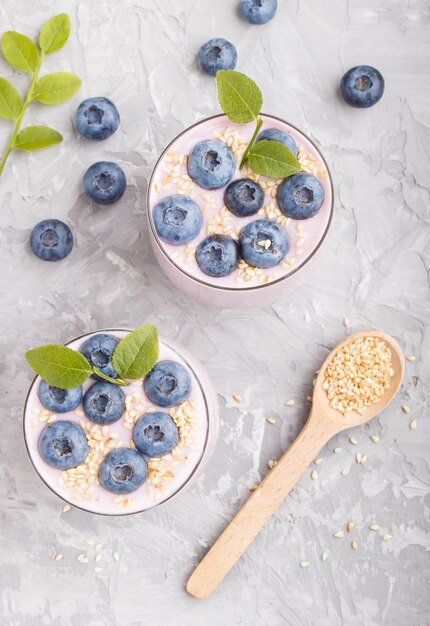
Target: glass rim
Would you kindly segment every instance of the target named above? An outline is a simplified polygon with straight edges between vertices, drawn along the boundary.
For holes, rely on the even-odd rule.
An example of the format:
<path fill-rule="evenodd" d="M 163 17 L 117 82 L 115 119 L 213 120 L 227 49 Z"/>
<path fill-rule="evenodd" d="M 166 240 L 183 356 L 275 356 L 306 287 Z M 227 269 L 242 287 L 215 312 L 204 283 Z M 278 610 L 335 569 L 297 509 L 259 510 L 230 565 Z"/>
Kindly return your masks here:
<path fill-rule="evenodd" d="M 161 338 L 160 342 L 164 344 L 182 359 L 190 369 L 197 381 L 203 397 L 207 418 L 207 431 L 203 447 L 200 458 L 185 482 L 174 492 L 169 495 L 166 499 L 159 503 L 155 502 L 151 507 L 134 511 L 127 512 L 109 513 L 90 510 L 81 505 L 76 503 L 72 498 L 68 499 L 56 491 L 53 486 L 49 484 L 34 463 L 27 438 L 26 419 L 27 409 L 31 392 L 35 385 L 41 377 L 37 374 L 33 379 L 26 395 L 23 411 L 23 434 L 26 451 L 32 465 L 36 473 L 45 485 L 60 499 L 73 507 L 81 510 L 87 513 L 107 517 L 123 517 L 140 514 L 152 511 L 165 504 L 181 492 L 189 483 L 199 469 L 207 450 L 209 438 L 212 431 L 209 408 L 207 398 L 201 382 L 194 369 L 183 355 Z M 132 332 L 132 330 L 123 328 L 103 328 L 95 331 L 91 331 L 81 334 L 62 345 L 67 346 L 76 341 L 95 334 L 106 332 Z"/>
<path fill-rule="evenodd" d="M 224 291 L 237 293 L 255 291 L 273 286 L 291 277 L 304 267 L 316 254 L 322 245 L 328 233 L 332 221 L 334 209 L 334 190 L 331 171 L 324 156 L 311 138 L 299 128 L 280 117 L 262 112 L 260 115 L 284 123 L 305 137 L 318 153 L 327 171 L 331 192 L 331 203 L 329 217 L 323 233 L 317 245 L 307 257 L 287 274 L 265 284 L 253 285 L 238 287 L 233 287 L 217 285 L 206 281 L 189 273 L 168 254 L 163 244 L 156 231 L 150 208 L 150 195 L 154 176 L 158 166 L 166 153 L 176 141 L 189 131 L 203 123 L 214 119 L 227 116 L 222 113 L 206 117 L 194 123 L 182 131 L 172 140 L 168 144 L 161 153 L 152 169 L 148 184 L 146 196 L 146 210 L 148 220 L 153 237 L 158 247 L 168 262 L 176 268 L 181 273 L 193 281 L 207 288 Z"/>

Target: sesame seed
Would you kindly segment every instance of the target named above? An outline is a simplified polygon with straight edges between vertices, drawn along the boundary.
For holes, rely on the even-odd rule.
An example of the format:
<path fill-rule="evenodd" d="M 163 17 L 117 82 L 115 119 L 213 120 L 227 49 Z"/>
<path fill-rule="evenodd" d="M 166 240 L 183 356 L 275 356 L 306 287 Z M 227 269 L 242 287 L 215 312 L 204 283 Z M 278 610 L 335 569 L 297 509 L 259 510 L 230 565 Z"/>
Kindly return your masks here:
<path fill-rule="evenodd" d="M 318 474 L 316 470 L 313 470 L 311 473 L 311 478 L 312 480 L 316 480 L 318 478 Z"/>
<path fill-rule="evenodd" d="M 64 513 L 68 512 L 71 508 L 72 507 L 68 504 L 65 504 L 62 510 L 63 514 Z"/>
<path fill-rule="evenodd" d="M 343 320 L 343 323 L 346 328 L 350 326 L 350 322 L 349 322 L 348 318 L 345 317 Z"/>
<path fill-rule="evenodd" d="M 103 544 L 101 543 L 97 543 L 95 547 L 96 550 L 101 550 L 103 546 Z"/>
<path fill-rule="evenodd" d="M 347 526 L 347 530 L 348 532 L 352 532 L 352 529 L 353 531 L 355 525 L 354 522 L 350 521 Z"/>
<path fill-rule="evenodd" d="M 103 568 L 98 566 L 96 567 L 94 567 L 94 571 L 95 573 L 99 573 L 103 571 Z"/>
<path fill-rule="evenodd" d="M 372 434 L 371 436 L 370 434 L 370 438 L 374 443 L 378 443 L 380 440 L 379 436 Z"/>
<path fill-rule="evenodd" d="M 362 457 L 361 453 L 357 453 L 355 456 L 356 461 L 359 465 L 360 464 L 362 460 Z"/>
<path fill-rule="evenodd" d="M 353 550 L 357 550 L 358 548 L 358 544 L 354 539 L 351 543 L 351 547 Z"/>
<path fill-rule="evenodd" d="M 406 360 L 408 360 L 410 362 L 414 362 L 416 359 L 417 358 L 413 355 L 408 355 L 407 357 L 406 355 Z"/>
<path fill-rule="evenodd" d="M 384 534 L 382 537 L 383 540 L 386 541 L 390 541 L 392 539 L 392 535 L 388 534 Z"/>
<path fill-rule="evenodd" d="M 321 555 L 321 561 L 326 561 L 328 557 L 328 554 L 325 550 Z"/>
<path fill-rule="evenodd" d="M 350 470 L 350 468 L 345 468 L 341 470 L 341 475 L 343 476 L 347 476 L 349 474 Z"/>
<path fill-rule="evenodd" d="M 89 538 L 85 540 L 88 545 L 93 546 L 94 546 L 96 542 L 95 541 L 94 539 L 90 538 Z"/>
<path fill-rule="evenodd" d="M 415 430 L 417 426 L 417 421 L 418 420 L 414 419 L 410 421 L 409 426 L 410 429 Z"/>
<path fill-rule="evenodd" d="M 271 417 L 269 419 L 268 417 L 266 421 L 269 422 L 267 423 L 274 425 L 272 424 L 276 424 L 276 419 L 275 419 Z"/>
<path fill-rule="evenodd" d="M 350 436 L 349 440 L 352 445 L 358 445 L 358 441 L 355 438 L 351 437 Z"/>
<path fill-rule="evenodd" d="M 338 531 L 336 531 L 333 535 L 333 537 L 338 538 L 343 538 L 344 536 L 344 532 L 340 530 Z"/>
<path fill-rule="evenodd" d="M 321 457 L 320 457 L 316 459 L 315 458 L 314 463 L 316 465 L 318 465 L 322 463 L 324 459 Z"/>
<path fill-rule="evenodd" d="M 407 414 L 411 413 L 410 412 L 410 407 L 407 405 L 403 404 L 401 407 L 403 412 Z"/>
<path fill-rule="evenodd" d="M 119 561 L 119 554 L 116 550 L 115 552 L 113 552 L 112 556 L 114 561 Z"/>
<path fill-rule="evenodd" d="M 103 558 L 101 554 L 99 553 L 97 554 L 96 554 L 95 558 L 95 562 L 99 562 Z"/>
<path fill-rule="evenodd" d="M 308 561 L 301 561 L 300 563 L 300 567 L 303 568 L 308 568 L 310 566 L 310 562 Z"/>
<path fill-rule="evenodd" d="M 241 401 L 241 396 L 240 396 L 236 394 L 234 395 L 233 396 L 233 400 L 238 403 L 242 402 Z"/>
<path fill-rule="evenodd" d="M 291 400 L 287 400 L 285 404 L 287 406 L 294 406 L 295 404 L 295 400 L 293 399 L 289 399 Z"/>
<path fill-rule="evenodd" d="M 63 554 L 59 553 L 58 553 L 54 556 L 54 560 L 57 561 L 59 561 L 63 559 Z"/>
<path fill-rule="evenodd" d="M 257 489 L 257 485 L 253 485 L 250 487 L 250 491 L 252 492 L 255 492 Z"/>
<path fill-rule="evenodd" d="M 379 530 L 380 528 L 381 527 L 377 524 L 373 524 L 369 526 L 369 529 L 375 532 Z"/>
<path fill-rule="evenodd" d="M 341 447 L 337 447 L 334 449 L 334 453 L 337 454 L 341 452 L 342 452 L 342 448 Z"/>

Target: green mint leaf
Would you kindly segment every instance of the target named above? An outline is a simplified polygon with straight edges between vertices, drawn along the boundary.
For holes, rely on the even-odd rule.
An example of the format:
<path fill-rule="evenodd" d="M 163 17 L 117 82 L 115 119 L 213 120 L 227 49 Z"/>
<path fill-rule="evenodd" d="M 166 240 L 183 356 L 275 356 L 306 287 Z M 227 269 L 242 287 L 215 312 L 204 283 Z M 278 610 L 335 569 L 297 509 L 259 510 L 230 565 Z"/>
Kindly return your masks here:
<path fill-rule="evenodd" d="M 7 80 L 3 78 L 0 78 L 0 117 L 11 120 L 16 120 L 21 112 L 23 106 L 20 94 L 12 84 Z"/>
<path fill-rule="evenodd" d="M 39 37 L 39 45 L 42 51 L 46 54 L 50 54 L 62 48 L 69 38 L 71 28 L 70 23 L 70 18 L 68 14 L 59 14 L 47 21 L 41 29 Z"/>
<path fill-rule="evenodd" d="M 37 150 L 57 144 L 61 142 L 63 138 L 61 134 L 52 128 L 45 126 L 30 126 L 20 131 L 15 142 L 14 147 L 20 150 L 29 151 Z"/>
<path fill-rule="evenodd" d="M 245 75 L 239 72 L 231 70 L 219 70 L 216 75 L 219 102 L 222 109 L 229 119 L 233 122 L 242 124 L 251 122 L 257 119 L 262 107 L 263 101 L 262 95 L 260 89 L 254 81 Z"/>
<path fill-rule="evenodd" d="M 39 57 L 39 53 L 36 45 L 29 37 L 13 31 L 8 31 L 3 34 L 1 46 L 3 54 L 7 61 L 14 67 L 29 73 L 33 74 L 37 68 Z"/>
<path fill-rule="evenodd" d="M 248 163 L 251 169 L 256 173 L 272 178 L 284 178 L 300 172 L 301 168 L 300 163 L 291 151 L 282 143 L 275 141 L 261 140 L 254 145 L 248 155 Z"/>
<path fill-rule="evenodd" d="M 33 94 L 33 99 L 41 103 L 48 105 L 53 105 L 62 103 L 74 96 L 81 86 L 81 79 L 77 76 L 73 74 L 64 72 L 50 73 L 37 81 Z"/>
<path fill-rule="evenodd" d="M 32 368 L 48 385 L 57 387 L 63 389 L 70 389 L 82 385 L 93 372 L 91 366 L 82 354 L 70 348 L 59 345 L 48 345 L 33 349 L 26 352 L 25 357 L 27 361 Z"/>
<path fill-rule="evenodd" d="M 112 364 L 115 370 L 122 378 L 137 379 L 144 377 L 153 368 L 157 361 L 159 352 L 159 344 L 157 328 L 150 324 L 146 324 L 129 334 L 119 342 L 113 354 L 112 360 Z"/>

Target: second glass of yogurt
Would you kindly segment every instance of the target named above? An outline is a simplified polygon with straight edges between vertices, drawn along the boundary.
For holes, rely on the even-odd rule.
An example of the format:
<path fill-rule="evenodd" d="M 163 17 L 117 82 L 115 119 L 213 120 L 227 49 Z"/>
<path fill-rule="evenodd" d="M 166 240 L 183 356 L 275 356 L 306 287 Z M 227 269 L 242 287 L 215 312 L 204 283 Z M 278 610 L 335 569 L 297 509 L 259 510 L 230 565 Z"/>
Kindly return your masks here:
<path fill-rule="evenodd" d="M 221 114 L 198 122 L 182 133 L 167 146 L 155 166 L 148 187 L 147 206 L 151 243 L 158 262 L 169 279 L 192 298 L 210 305 L 235 308 L 266 306 L 272 304 L 292 282 L 293 276 L 307 264 L 320 247 L 328 231 L 333 211 L 333 191 L 331 177 L 325 160 L 313 142 L 298 129 L 279 118 L 263 114 L 262 138 L 277 138 L 276 131 L 287 136 L 288 144 L 299 160 L 302 174 L 309 175 L 320 196 L 319 206 L 311 217 L 286 212 L 279 201 L 279 189 L 287 179 L 271 179 L 255 174 L 246 166 L 240 170 L 239 164 L 254 130 L 254 124 L 241 125 L 232 123 L 225 115 Z M 287 243 L 279 255 L 279 262 L 269 267 L 244 259 L 241 252 L 241 235 L 246 227 L 252 231 L 251 222 L 257 222 L 252 246 L 279 253 L 272 238 L 272 230 L 276 228 Z M 234 182 L 243 180 L 241 192 L 253 199 L 261 193 L 261 208 L 249 215 L 239 215 L 228 207 L 228 192 Z M 230 251 L 236 256 L 235 267 L 228 274 L 220 275 L 198 262 L 203 253 L 216 264 L 223 255 L 229 255 Z M 235 161 L 224 185 L 211 188 L 211 170 L 222 167 L 224 156 Z M 302 185 L 298 188 L 291 185 L 291 192 L 304 205 L 314 202 L 313 189 Z M 208 146 L 198 165 L 209 171 L 209 177 L 198 180 L 194 170 L 199 144 Z M 184 237 L 175 235 L 175 229 L 181 230 L 185 221 L 189 227 Z M 267 230 L 268 222 L 276 224 Z M 234 240 L 235 247 L 226 238 Z"/>

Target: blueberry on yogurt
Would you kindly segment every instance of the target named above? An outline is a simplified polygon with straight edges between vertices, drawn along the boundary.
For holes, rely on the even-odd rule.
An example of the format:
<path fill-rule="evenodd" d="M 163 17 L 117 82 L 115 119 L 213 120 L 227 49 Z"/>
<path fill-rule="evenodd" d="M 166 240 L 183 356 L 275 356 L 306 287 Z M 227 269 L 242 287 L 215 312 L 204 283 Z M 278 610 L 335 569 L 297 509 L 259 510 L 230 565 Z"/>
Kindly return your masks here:
<path fill-rule="evenodd" d="M 277 9 L 277 0 L 241 0 L 239 9 L 242 17 L 247 21 L 253 24 L 261 25 L 266 23 L 272 19 L 276 13 Z"/>
<path fill-rule="evenodd" d="M 132 437 L 137 449 L 143 454 L 152 457 L 159 457 L 169 453 L 179 442 L 179 435 L 177 426 L 169 414 L 162 412 L 151 412 L 143 415 L 138 421 L 134 427 Z"/>
<path fill-rule="evenodd" d="M 298 153 L 298 147 L 296 142 L 292 136 L 288 133 L 274 128 L 270 128 L 264 130 L 257 136 L 256 143 L 262 140 L 275 141 L 279 142 L 285 145 L 296 157 Z"/>
<path fill-rule="evenodd" d="M 217 189 L 222 187 L 229 183 L 236 169 L 236 161 L 230 148 L 224 143 L 215 139 L 202 141 L 195 145 L 190 154 L 188 160 L 188 173 L 195 183 L 206 189 Z"/>
<path fill-rule="evenodd" d="M 158 362 L 145 378 L 144 383 L 144 390 L 151 402 L 162 407 L 171 407 L 179 404 L 185 401 L 190 395 L 192 386 L 190 374 L 184 366 L 172 360 L 163 360 Z"/>
<path fill-rule="evenodd" d="M 124 194 L 126 187 L 126 177 L 121 167 L 113 162 L 104 161 L 100 161 L 89 167 L 84 176 L 83 181 L 84 192 L 90 200 L 97 204 L 104 205 L 112 204 L 120 199 Z"/>
<path fill-rule="evenodd" d="M 227 40 L 223 38 L 214 38 L 203 44 L 199 50 L 197 58 L 199 67 L 205 72 L 211 76 L 215 76 L 219 70 L 232 70 L 235 68 L 237 60 L 237 52 L 235 46 Z"/>
<path fill-rule="evenodd" d="M 99 333 L 90 337 L 80 346 L 79 350 L 91 365 L 96 367 L 103 374 L 112 378 L 118 378 L 118 374 L 113 367 L 112 362 L 112 356 L 119 342 L 118 338 L 110 334 L 104 333 Z M 99 380 L 104 380 L 95 374 L 91 376 Z"/>
<path fill-rule="evenodd" d="M 40 259 L 46 261 L 58 261 L 63 259 L 69 255 L 73 247 L 73 236 L 69 227 L 61 221 L 56 219 L 48 219 L 40 222 L 33 228 L 30 237 L 30 246 L 33 253 Z"/>
<path fill-rule="evenodd" d="M 350 106 L 361 108 L 367 108 L 372 106 L 380 100 L 384 92 L 384 79 L 381 73 L 373 67 L 365 65 L 350 68 L 341 79 L 340 90 L 343 98 Z"/>
<path fill-rule="evenodd" d="M 126 494 L 134 492 L 145 482 L 148 472 L 147 463 L 144 457 L 136 450 L 129 448 L 118 448 L 108 453 L 101 464 L 99 470 L 99 479 L 102 487 L 111 492 L 119 494 Z"/>
<path fill-rule="evenodd" d="M 117 385 L 105 381 L 96 383 L 87 390 L 83 398 L 83 408 L 86 415 L 90 421 L 100 425 L 109 425 L 119 420 L 124 412 L 125 408 L 125 395 L 121 388 Z"/>
<path fill-rule="evenodd" d="M 220 235 L 212 235 L 203 240 L 197 247 L 195 255 L 196 261 L 202 272 L 212 277 L 224 277 L 230 275 L 236 268 L 239 262 L 239 251 L 237 243 L 230 236 Z"/>
<path fill-rule="evenodd" d="M 90 450 L 88 444 L 86 434 L 80 425 L 71 421 L 62 420 L 54 422 L 45 427 L 40 436 L 38 444 L 39 453 L 46 462 L 51 466 L 58 469 L 65 470 L 78 466 L 84 462 Z"/>
<path fill-rule="evenodd" d="M 77 132 L 82 136 L 91 140 L 100 141 L 108 138 L 118 129 L 120 121 L 120 117 L 116 106 L 108 99 L 104 97 L 95 97 L 84 100 L 79 106 L 75 116 L 74 125 Z"/>
<path fill-rule="evenodd" d="M 203 224 L 203 218 L 199 206 L 190 198 L 179 194 L 164 198 L 153 208 L 153 217 L 155 228 L 160 238 L 164 241 L 173 245 L 182 245 L 188 243 L 197 236 L 201 229 Z"/>
<path fill-rule="evenodd" d="M 289 249 L 289 241 L 287 233 L 277 222 L 265 219 L 260 219 L 248 224 L 242 229 L 239 240 L 240 252 L 242 257 L 249 265 L 260 268 L 270 268 L 280 263 L 286 255 Z"/>
<path fill-rule="evenodd" d="M 279 207 L 286 216 L 292 219 L 301 220 L 312 218 L 319 212 L 324 200 L 324 190 L 319 180 L 314 176 L 307 173 L 301 172 L 285 179 L 278 188 L 277 197 Z"/>
<path fill-rule="evenodd" d="M 56 413 L 65 413 L 73 410 L 78 407 L 82 400 L 83 392 L 81 386 L 71 389 L 60 389 L 60 388 L 48 385 L 44 380 L 41 380 L 38 387 L 38 396 L 40 401 L 45 408 Z"/>
<path fill-rule="evenodd" d="M 263 205 L 264 199 L 264 191 L 259 183 L 247 178 L 243 178 L 234 181 L 229 184 L 224 195 L 224 202 L 228 209 L 235 215 L 239 217 L 246 217 L 257 213 Z"/>

